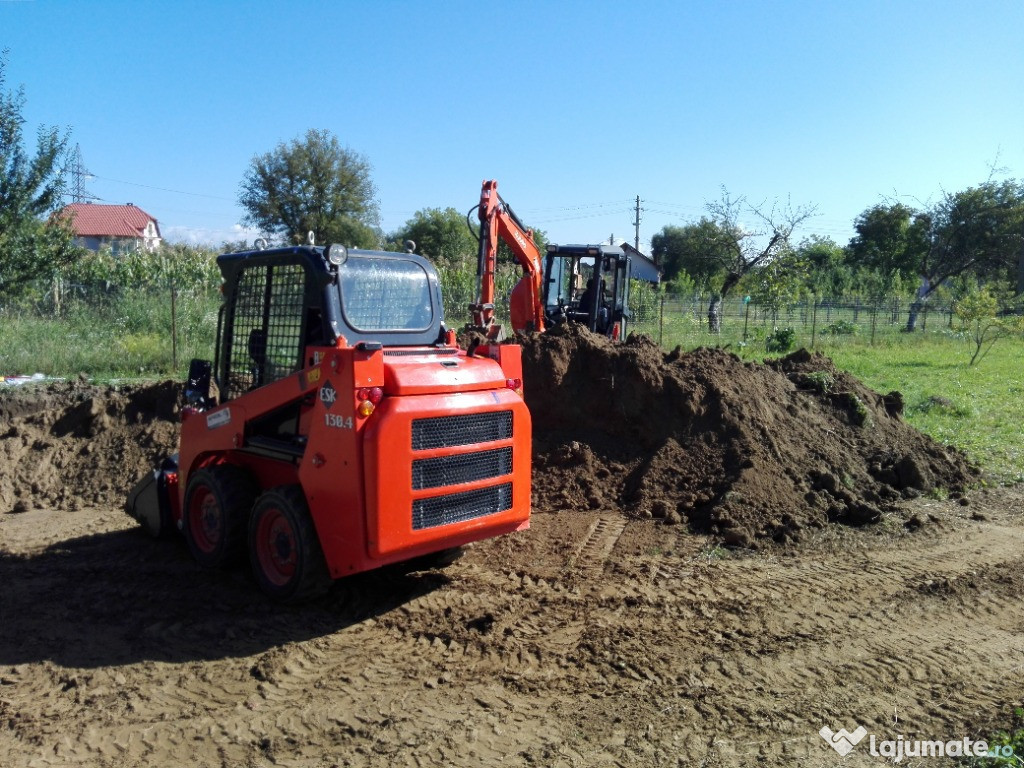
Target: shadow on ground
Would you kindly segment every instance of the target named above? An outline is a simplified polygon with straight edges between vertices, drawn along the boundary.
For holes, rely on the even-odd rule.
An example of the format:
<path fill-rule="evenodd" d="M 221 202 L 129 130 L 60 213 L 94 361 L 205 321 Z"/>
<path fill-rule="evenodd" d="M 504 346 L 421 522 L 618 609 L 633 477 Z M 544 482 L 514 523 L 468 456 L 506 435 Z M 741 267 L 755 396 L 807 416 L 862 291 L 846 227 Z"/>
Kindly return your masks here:
<path fill-rule="evenodd" d="M 447 577 L 436 571 L 405 572 L 392 568 L 341 579 L 325 597 L 299 606 L 283 606 L 270 602 L 259 592 L 244 568 L 222 573 L 205 572 L 192 562 L 184 548 L 150 540 L 137 529 L 85 536 L 57 543 L 38 554 L 14 555 L 0 550 L 0 666 L 50 660 L 61 665 L 90 668 L 132 663 L 146 660 L 176 662 L 252 655 L 283 644 L 328 635 L 388 611 L 449 582 Z"/>

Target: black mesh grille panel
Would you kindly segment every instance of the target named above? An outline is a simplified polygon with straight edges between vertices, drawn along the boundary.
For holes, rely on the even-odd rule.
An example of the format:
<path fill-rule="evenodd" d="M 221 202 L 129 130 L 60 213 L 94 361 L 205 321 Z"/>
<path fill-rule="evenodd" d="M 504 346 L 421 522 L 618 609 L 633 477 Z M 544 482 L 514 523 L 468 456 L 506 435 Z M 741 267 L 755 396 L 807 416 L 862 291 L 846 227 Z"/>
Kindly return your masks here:
<path fill-rule="evenodd" d="M 412 424 L 412 450 L 423 450 L 476 444 L 484 442 L 508 439 L 512 437 L 513 415 L 511 411 L 492 412 L 414 420 Z"/>
<path fill-rule="evenodd" d="M 385 349 L 383 353 L 386 356 L 413 356 L 436 355 L 442 355 L 446 356 L 458 354 L 458 350 L 454 349 Z"/>
<path fill-rule="evenodd" d="M 414 460 L 412 466 L 412 477 L 413 489 L 419 490 L 459 484 L 511 474 L 512 470 L 512 449 L 508 447 L 500 449 L 475 453 Z"/>
<path fill-rule="evenodd" d="M 227 385 L 229 399 L 289 375 L 301 367 L 301 348 L 302 326 L 305 315 L 305 270 L 298 264 L 249 266 L 243 270 L 236 285 L 229 351 Z"/>
<path fill-rule="evenodd" d="M 418 530 L 445 525 L 481 517 L 510 509 L 512 505 L 512 483 L 507 483 L 500 486 L 424 499 L 414 500 L 412 509 L 413 529 Z"/>

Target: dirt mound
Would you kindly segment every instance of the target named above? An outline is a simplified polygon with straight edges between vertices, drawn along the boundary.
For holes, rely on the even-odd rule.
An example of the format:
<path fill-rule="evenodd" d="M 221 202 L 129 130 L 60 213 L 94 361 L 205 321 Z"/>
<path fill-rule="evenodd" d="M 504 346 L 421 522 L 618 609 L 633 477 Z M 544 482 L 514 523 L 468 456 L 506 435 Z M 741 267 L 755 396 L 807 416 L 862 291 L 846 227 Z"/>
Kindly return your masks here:
<path fill-rule="evenodd" d="M 537 510 L 619 508 L 638 517 L 660 517 L 669 523 L 686 521 L 697 530 L 719 534 L 727 545 L 750 546 L 767 539 L 783 542 L 798 539 L 802 530 L 832 521 L 856 525 L 873 522 L 902 499 L 938 488 L 959 494 L 977 473 L 960 453 L 943 447 L 902 421 L 900 393 L 880 395 L 835 367 L 827 357 L 802 350 L 767 365 L 747 362 L 723 350 L 705 349 L 665 354 L 646 337 L 633 337 L 619 345 L 572 325 L 522 339 L 526 398 L 533 417 L 535 446 L 534 500 Z"/>
<path fill-rule="evenodd" d="M 801 530 L 833 521 L 856 525 L 872 522 L 903 499 L 938 487 L 957 495 L 976 474 L 959 453 L 941 446 L 903 422 L 900 394 L 879 395 L 833 365 L 827 357 L 802 351 L 765 365 L 745 362 L 723 350 L 665 353 L 643 336 L 617 345 L 578 326 L 562 326 L 542 335 L 522 338 L 526 398 L 534 419 L 534 505 L 537 510 L 621 510 L 633 517 L 655 517 L 718 535 L 729 545 L 750 546 L 767 539 L 783 542 L 799 538 Z M 86 504 L 120 505 L 133 484 L 158 458 L 176 450 L 179 385 L 175 382 L 100 388 L 77 381 L 0 391 L 0 513 L 25 510 L 29 502 L 67 509 Z"/>
<path fill-rule="evenodd" d="M 97 386 L 71 380 L 42 386 L 26 385 L 0 393 L 0 513 L 24 511 L 31 504 L 73 509 L 86 504 L 121 505 L 134 482 L 151 466 L 155 457 L 176 451 L 179 384 L 170 381 L 145 385 Z"/>

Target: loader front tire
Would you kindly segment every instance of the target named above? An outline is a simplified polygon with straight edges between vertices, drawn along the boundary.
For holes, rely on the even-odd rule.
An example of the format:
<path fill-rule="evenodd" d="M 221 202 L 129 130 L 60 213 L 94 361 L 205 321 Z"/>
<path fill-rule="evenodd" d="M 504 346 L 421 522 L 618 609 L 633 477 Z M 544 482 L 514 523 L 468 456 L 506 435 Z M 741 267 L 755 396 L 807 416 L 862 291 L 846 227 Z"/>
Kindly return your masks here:
<path fill-rule="evenodd" d="M 231 566 L 243 559 L 245 551 L 245 525 L 258 490 L 253 480 L 245 470 L 230 464 L 223 464 L 200 469 L 193 472 L 187 483 L 183 521 L 183 530 L 188 547 L 195 560 L 204 568 L 213 569 Z"/>
<path fill-rule="evenodd" d="M 297 602 L 312 598 L 326 591 L 331 582 L 321 546 L 301 486 L 287 485 L 270 489 L 259 496 L 252 511 L 249 524 L 249 553 L 253 574 L 261 590 L 272 598 L 285 602 Z"/>

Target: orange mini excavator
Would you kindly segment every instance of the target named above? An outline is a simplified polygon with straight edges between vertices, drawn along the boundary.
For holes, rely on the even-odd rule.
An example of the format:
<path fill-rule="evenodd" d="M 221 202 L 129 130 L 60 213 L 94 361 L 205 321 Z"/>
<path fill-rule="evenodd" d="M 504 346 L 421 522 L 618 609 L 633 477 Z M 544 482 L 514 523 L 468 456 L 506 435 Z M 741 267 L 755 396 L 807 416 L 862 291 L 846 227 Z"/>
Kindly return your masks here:
<path fill-rule="evenodd" d="M 472 209 L 477 211 L 480 222 L 477 283 L 477 301 L 469 306 L 472 316 L 471 328 L 494 342 L 505 336 L 504 329 L 495 320 L 496 272 L 499 244 L 504 241 L 524 273 L 509 295 L 509 313 L 514 332 L 543 332 L 549 327 L 565 322 L 576 322 L 612 339 L 625 339 L 630 315 L 628 306 L 633 264 L 631 257 L 620 248 L 609 245 L 568 245 L 548 244 L 543 253 L 533 239 L 533 232 L 525 226 L 499 194 L 497 180 L 483 181 L 479 204 Z"/>

